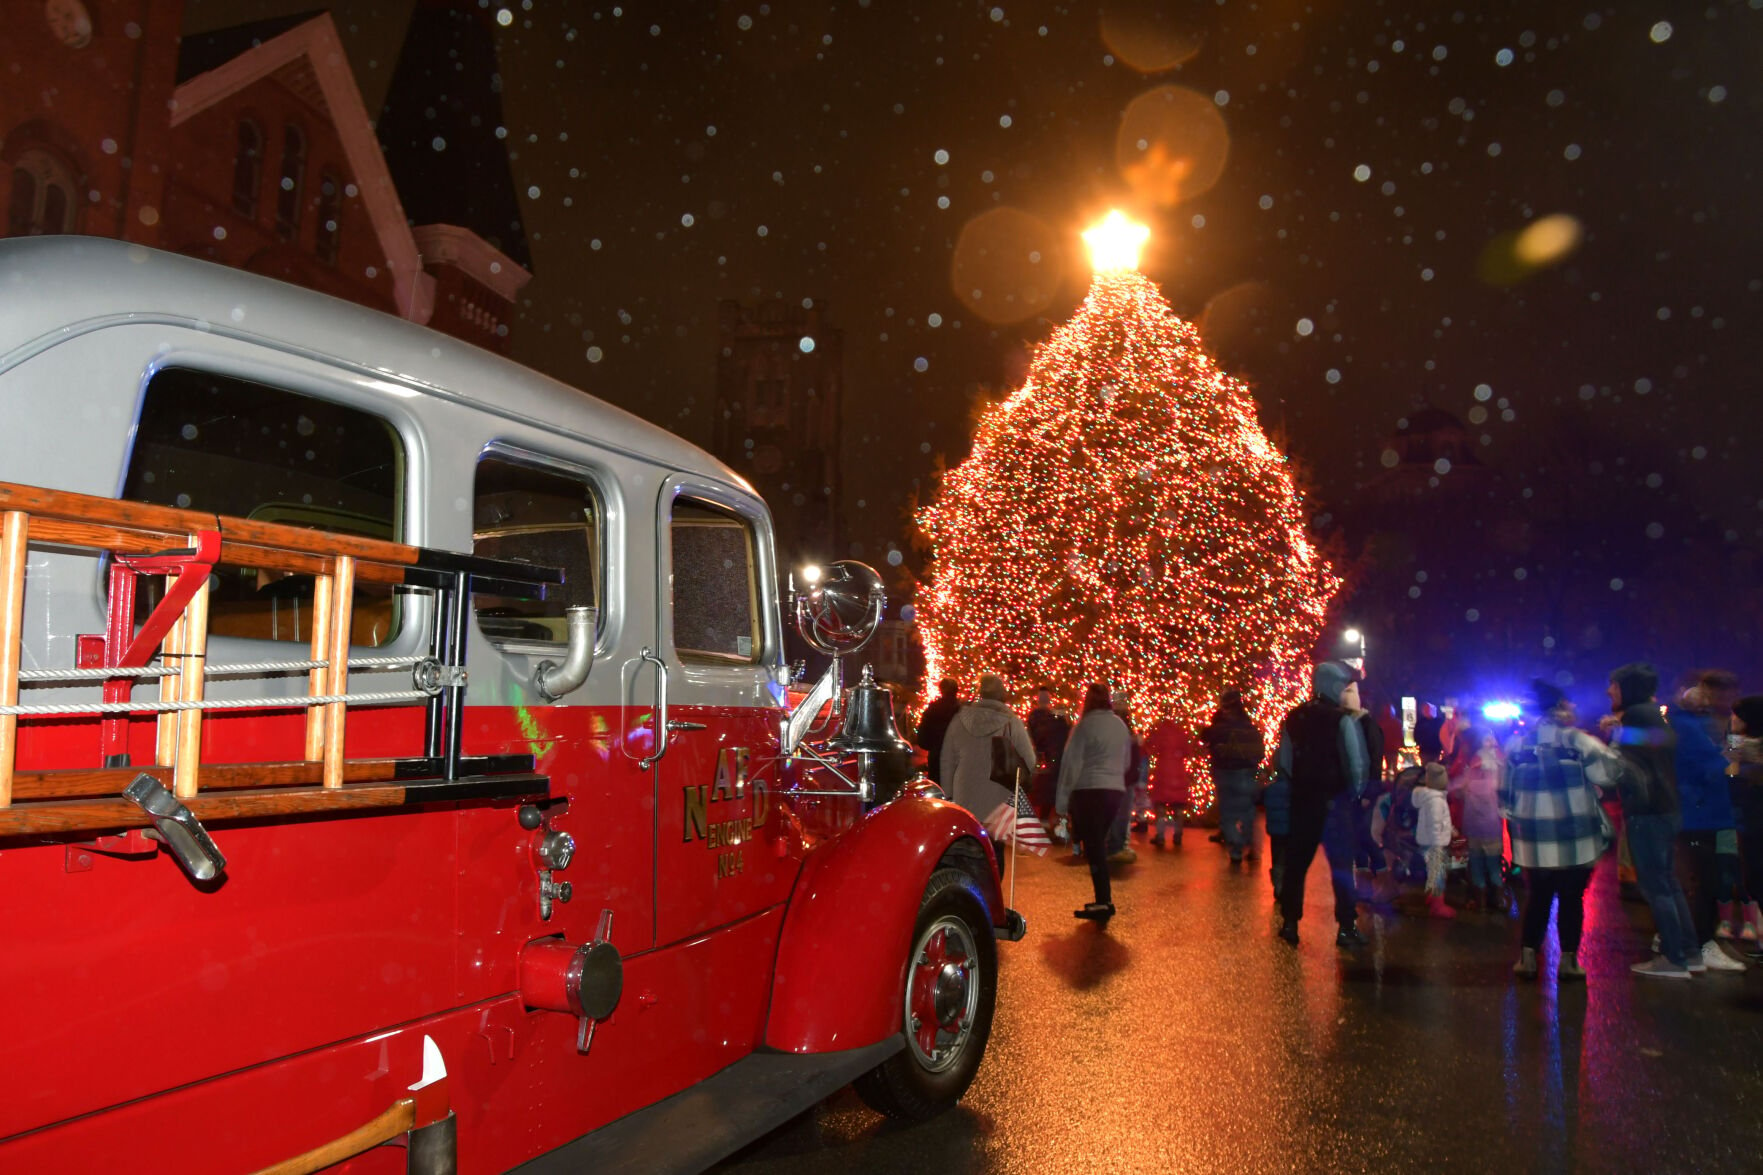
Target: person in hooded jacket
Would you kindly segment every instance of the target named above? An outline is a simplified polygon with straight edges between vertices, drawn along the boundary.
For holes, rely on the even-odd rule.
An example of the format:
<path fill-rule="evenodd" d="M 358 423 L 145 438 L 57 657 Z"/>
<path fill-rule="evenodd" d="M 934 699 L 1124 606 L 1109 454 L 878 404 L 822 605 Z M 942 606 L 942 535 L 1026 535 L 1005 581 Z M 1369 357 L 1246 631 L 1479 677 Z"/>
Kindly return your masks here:
<path fill-rule="evenodd" d="M 1654 978 L 1685 979 L 1705 969 L 1685 893 L 1672 868 L 1676 835 L 1682 824 L 1675 772 L 1674 737 L 1655 699 L 1659 678 L 1652 665 L 1636 662 L 1612 671 L 1607 688 L 1613 710 L 1600 721 L 1621 758 L 1617 787 L 1638 884 L 1651 909 L 1657 929 L 1657 954 L 1630 968 L 1637 975 Z"/>
<path fill-rule="evenodd" d="M 1685 891 L 1703 961 L 1711 970 L 1740 971 L 1744 966 L 1719 949 L 1718 938 L 1730 936 L 1732 883 L 1736 880 L 1736 861 L 1722 860 L 1737 855 L 1737 839 L 1724 751 L 1737 684 L 1736 676 L 1724 670 L 1705 670 L 1680 697 L 1680 703 L 1669 711 L 1668 723 L 1676 738 L 1674 760 L 1683 824 L 1677 838 L 1675 859 L 1679 880 Z M 1723 924 L 1727 928 L 1725 936 L 1717 932 Z"/>
<path fill-rule="evenodd" d="M 952 800 L 983 820 L 1001 804 L 1013 803 L 1012 788 L 993 779 L 993 769 L 998 757 L 993 740 L 1002 740 L 1023 771 L 1022 783 L 1026 786 L 1035 761 L 1035 750 L 1024 722 L 1009 708 L 1007 687 L 1000 677 L 988 674 L 981 677 L 978 699 L 962 708 L 951 721 L 942 743 L 941 781 Z"/>
<path fill-rule="evenodd" d="M 1618 754 L 1576 726 L 1574 703 L 1551 681 L 1535 679 L 1532 684 L 1534 724 L 1513 734 L 1505 747 L 1505 762 L 1498 791 L 1500 810 L 1508 821 L 1514 862 L 1522 871 L 1526 892 L 1521 928 L 1521 951 L 1513 972 L 1524 980 L 1537 978 L 1543 941 L 1554 906 L 1559 950 L 1557 980 L 1583 980 L 1587 973 L 1577 958 L 1584 925 L 1584 898 L 1595 864 L 1609 843 L 1597 789 L 1611 782 Z"/>
<path fill-rule="evenodd" d="M 1257 789 L 1255 773 L 1265 755 L 1264 739 L 1245 709 L 1239 689 L 1225 689 L 1220 695 L 1218 707 L 1202 734 L 1210 759 L 1211 772 L 1217 797 L 1221 831 L 1233 864 L 1253 855 L 1254 808 Z"/>
<path fill-rule="evenodd" d="M 1069 817 L 1074 841 L 1082 845 L 1092 879 L 1095 899 L 1074 913 L 1079 919 L 1104 920 L 1115 914 L 1107 858 L 1107 838 L 1119 806 L 1125 802 L 1126 777 L 1131 760 L 1133 736 L 1124 722 L 1113 712 L 1110 690 L 1106 683 L 1092 683 L 1085 692 L 1082 717 L 1073 731 L 1061 759 L 1056 804 L 1058 814 Z"/>
<path fill-rule="evenodd" d="M 1307 872 L 1320 845 L 1327 856 L 1334 893 L 1338 947 L 1358 947 L 1367 942 L 1356 926 L 1356 898 L 1353 873 L 1357 807 L 1367 779 L 1366 751 L 1357 715 L 1359 701 L 1354 671 L 1342 662 L 1330 661 L 1318 664 L 1313 673 L 1313 698 L 1290 711 L 1282 726 L 1274 770 L 1290 783 L 1291 827 L 1281 888 L 1282 925 L 1278 937 L 1297 946 Z"/>

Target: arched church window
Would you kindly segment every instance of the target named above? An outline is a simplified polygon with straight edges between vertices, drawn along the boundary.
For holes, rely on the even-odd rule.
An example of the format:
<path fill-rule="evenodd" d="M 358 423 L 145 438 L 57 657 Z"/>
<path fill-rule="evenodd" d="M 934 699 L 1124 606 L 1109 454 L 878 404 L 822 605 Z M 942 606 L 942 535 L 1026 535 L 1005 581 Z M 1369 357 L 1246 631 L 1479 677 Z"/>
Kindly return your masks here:
<path fill-rule="evenodd" d="M 8 210 L 8 236 L 69 233 L 75 228 L 77 205 L 74 198 L 75 184 L 71 168 L 47 150 L 33 148 L 22 153 L 13 164 L 11 197 Z"/>
<path fill-rule="evenodd" d="M 241 121 L 238 126 L 232 200 L 235 211 L 245 217 L 254 219 L 257 215 L 262 173 L 263 149 L 263 133 L 255 122 L 247 119 Z"/>
<path fill-rule="evenodd" d="M 303 178 L 306 160 L 306 143 L 304 135 L 297 126 L 290 124 L 285 127 L 280 179 L 276 203 L 276 232 L 280 240 L 289 241 L 296 239 L 299 233 Z"/>

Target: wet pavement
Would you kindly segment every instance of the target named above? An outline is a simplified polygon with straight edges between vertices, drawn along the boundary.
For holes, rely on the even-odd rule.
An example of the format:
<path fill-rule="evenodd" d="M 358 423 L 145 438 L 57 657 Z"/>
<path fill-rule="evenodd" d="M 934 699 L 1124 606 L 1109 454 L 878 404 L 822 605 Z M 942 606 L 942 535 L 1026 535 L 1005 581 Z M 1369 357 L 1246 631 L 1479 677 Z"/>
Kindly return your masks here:
<path fill-rule="evenodd" d="M 1203 829 L 1190 829 L 1181 850 L 1148 849 L 1137 836 L 1139 862 L 1116 867 L 1115 900 L 1121 914 L 1104 930 L 1070 917 L 1088 894 L 1088 872 L 1059 845 L 1047 858 L 1023 857 L 1014 900 L 1030 921 L 1026 939 L 1000 946 L 1001 986 L 990 1050 L 973 1086 L 956 1110 L 927 1123 L 901 1127 L 870 1112 L 847 1089 L 717 1167 L 728 1175 L 780 1175 L 787 1172 L 934 1172 L 1763 1171 L 1763 967 L 1672 982 L 1631 977 L 1627 964 L 1644 957 L 1652 928 L 1644 906 L 1619 900 L 1611 857 L 1601 863 L 1588 899 L 1583 961 L 1590 981 L 1557 986 L 1552 932 L 1540 980 L 1516 980 L 1517 917 L 1467 913 L 1450 923 L 1385 908 L 1362 907 L 1360 922 L 1372 945 L 1350 954 L 1333 946 L 1332 906 L 1321 854 L 1311 872 L 1300 948 L 1279 942 L 1265 868 L 1232 865 Z"/>

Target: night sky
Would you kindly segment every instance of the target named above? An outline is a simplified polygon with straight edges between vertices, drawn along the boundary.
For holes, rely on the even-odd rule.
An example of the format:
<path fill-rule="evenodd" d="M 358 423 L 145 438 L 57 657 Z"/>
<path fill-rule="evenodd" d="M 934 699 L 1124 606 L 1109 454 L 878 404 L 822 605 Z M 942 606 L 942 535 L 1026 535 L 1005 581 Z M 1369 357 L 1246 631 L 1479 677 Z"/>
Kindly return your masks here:
<path fill-rule="evenodd" d="M 851 552 L 885 565 L 890 545 L 908 547 L 906 503 L 940 458 L 961 460 L 976 398 L 1022 378 L 1029 348 L 1075 308 L 1089 277 L 1077 233 L 1110 207 L 1124 207 L 1154 229 L 1144 268 L 1256 392 L 1264 420 L 1310 473 L 1319 513 L 1350 512 L 1360 487 L 1382 472 L 1385 440 L 1414 409 L 1431 404 L 1462 418 L 1507 495 L 1569 477 L 1539 438 L 1581 435 L 1622 492 L 1599 559 L 1657 559 L 1677 535 L 1646 530 L 1681 517 L 1715 536 L 1683 576 L 1715 601 L 1763 538 L 1762 421 L 1752 374 L 1763 289 L 1755 181 L 1763 131 L 1763 0 L 1628 4 L 1288 2 L 1111 5 L 937 2 L 586 4 L 530 0 L 498 27 L 504 124 L 535 276 L 513 329 L 515 358 L 707 444 L 710 439 L 718 299 L 774 297 L 823 305 L 846 338 L 845 517 Z M 409 2 L 332 6 L 371 111 L 391 80 Z M 1511 264 L 1514 234 L 1556 213 L 1572 217 L 1582 235 L 1567 256 L 1529 269 Z M 307 3 L 192 2 L 187 32 L 310 8 Z M 1431 625 L 1494 588 L 1465 579 Z M 1170 85 L 1190 93 L 1147 99 L 1121 144 L 1122 117 L 1137 97 Z M 1472 567 L 1485 555 L 1468 535 L 1456 554 Z M 1619 601 L 1638 615 L 1650 601 L 1630 590 Z M 1506 563 L 1487 552 L 1489 585 Z M 1229 142 L 1197 133 L 1219 122 Z"/>

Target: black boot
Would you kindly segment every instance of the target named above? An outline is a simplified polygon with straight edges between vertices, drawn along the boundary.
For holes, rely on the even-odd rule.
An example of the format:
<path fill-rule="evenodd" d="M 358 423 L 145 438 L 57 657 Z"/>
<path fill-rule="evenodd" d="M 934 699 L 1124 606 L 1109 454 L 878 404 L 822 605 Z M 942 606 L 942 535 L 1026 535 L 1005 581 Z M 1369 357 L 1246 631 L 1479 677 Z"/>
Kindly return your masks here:
<path fill-rule="evenodd" d="M 1353 949 L 1365 946 L 1368 941 L 1357 928 L 1355 923 L 1346 923 L 1341 926 L 1337 932 L 1336 945 L 1341 948 Z"/>

